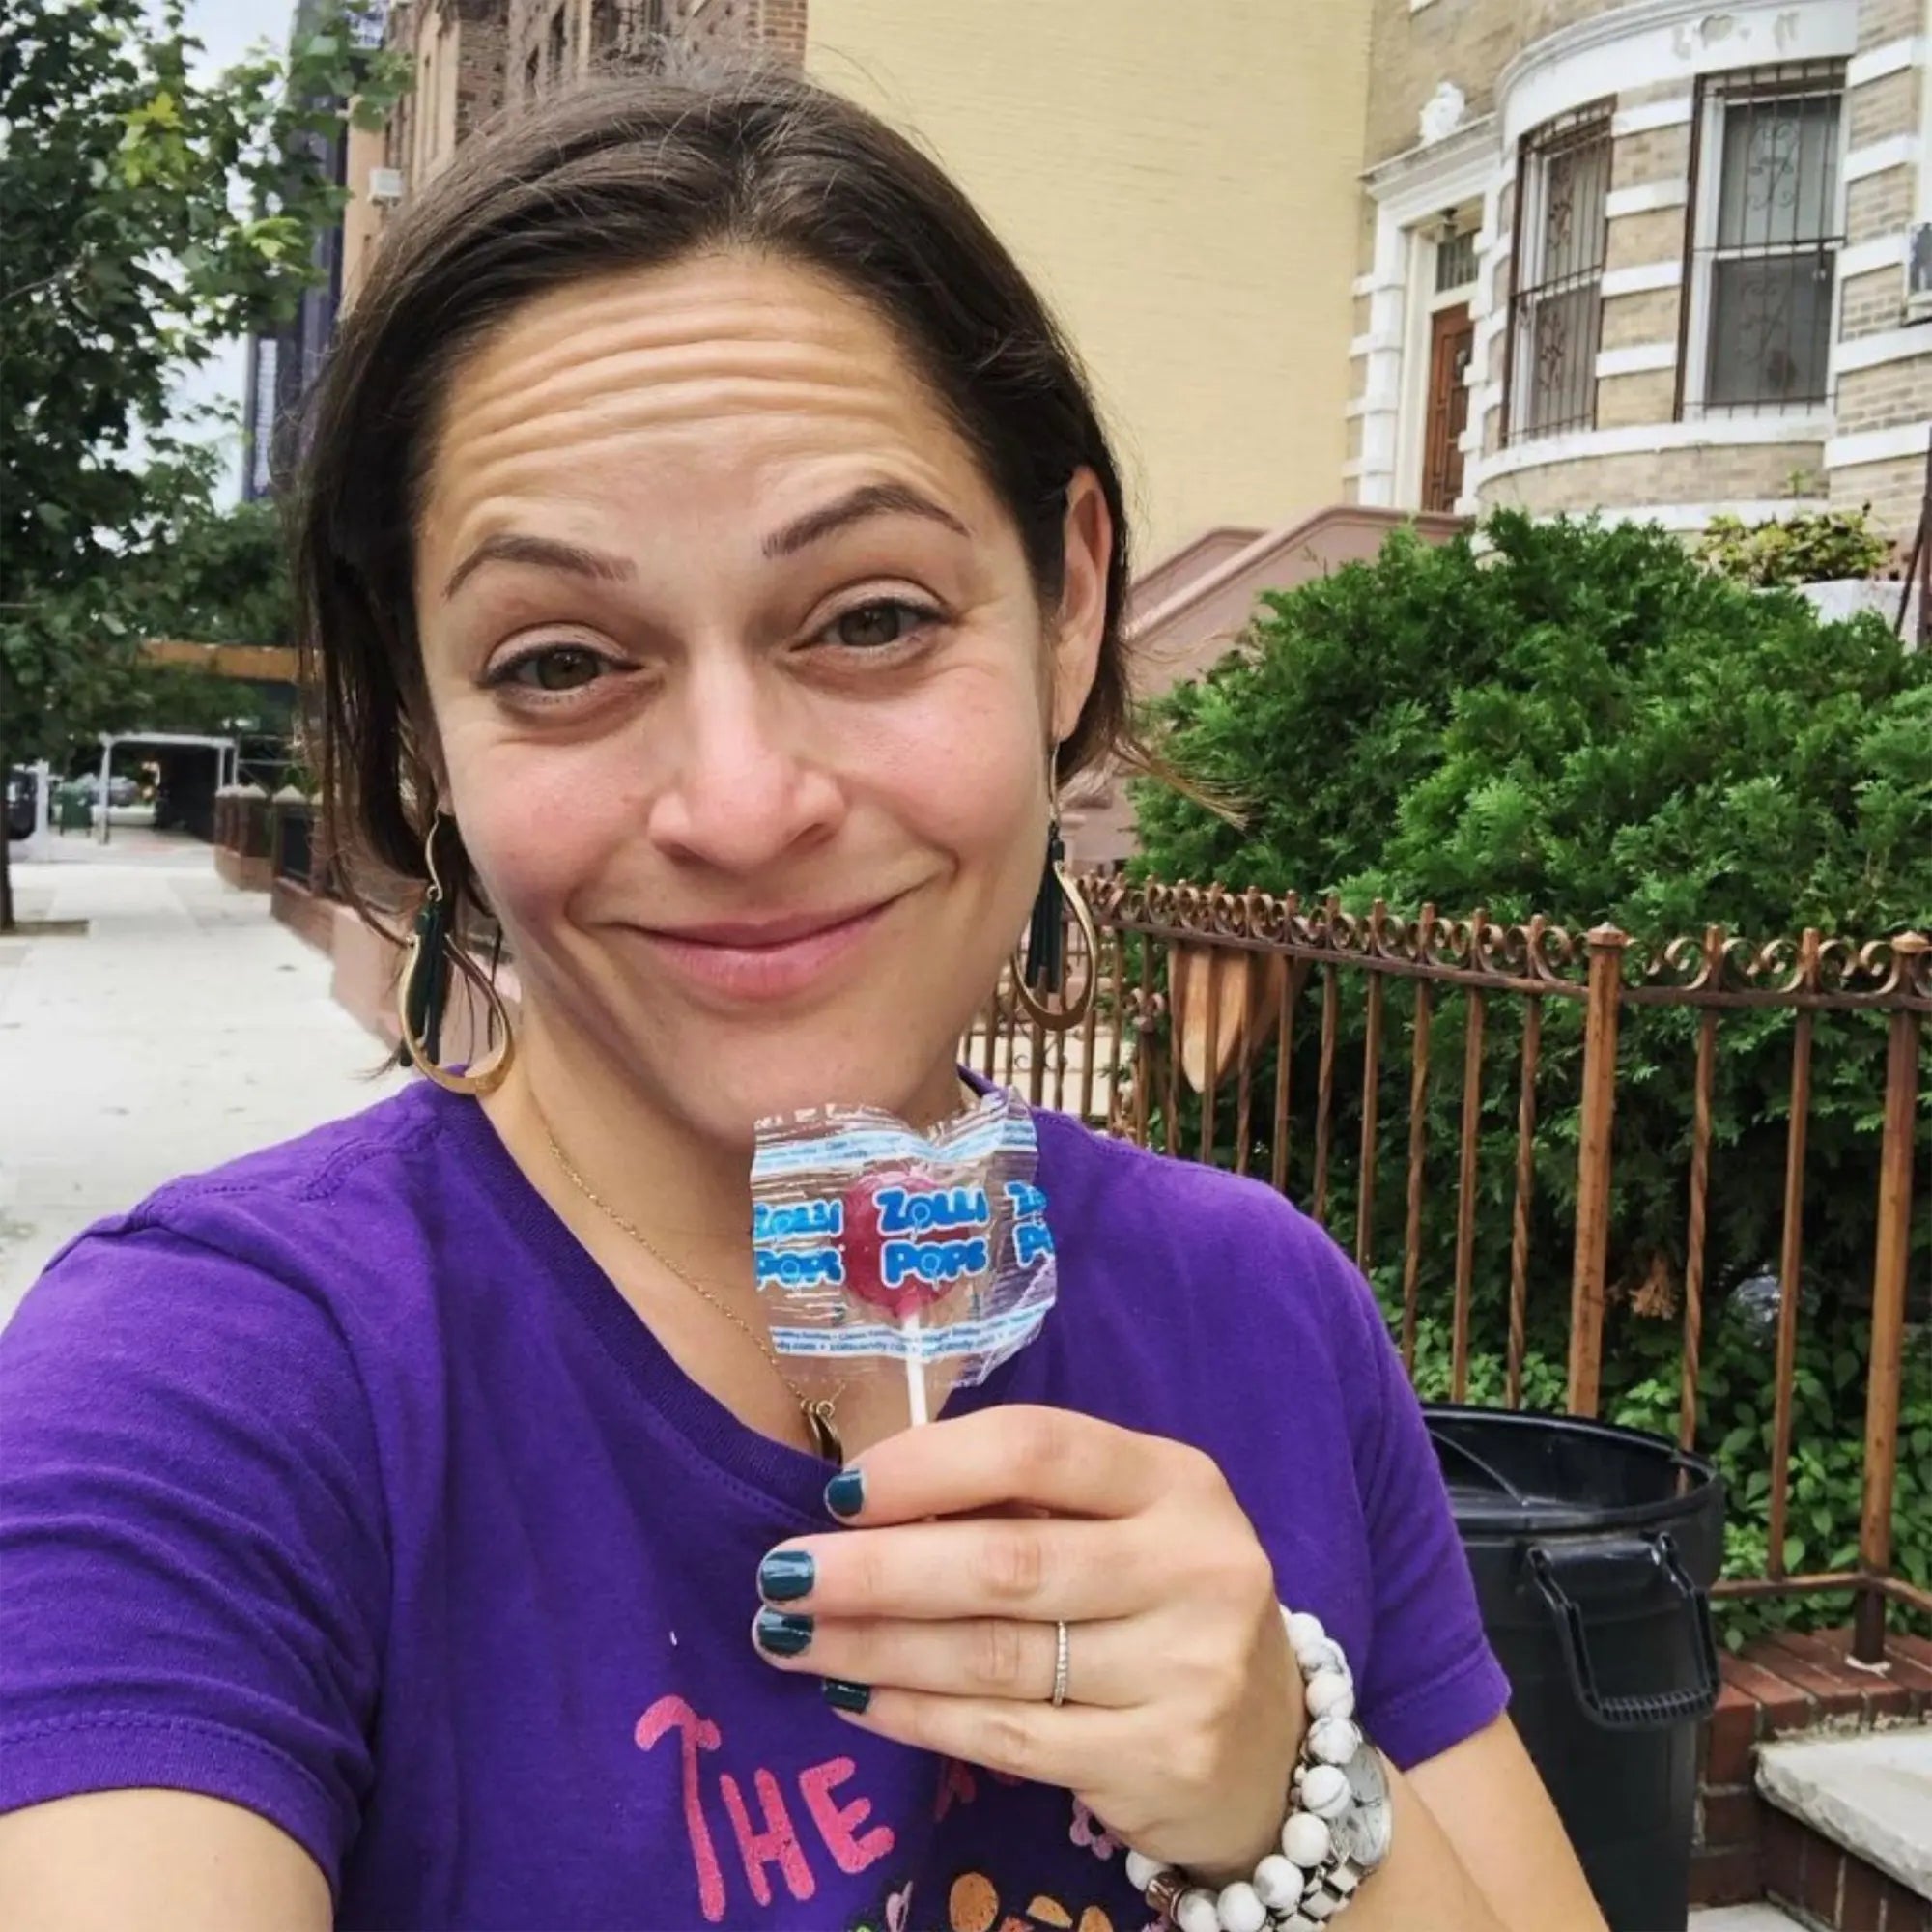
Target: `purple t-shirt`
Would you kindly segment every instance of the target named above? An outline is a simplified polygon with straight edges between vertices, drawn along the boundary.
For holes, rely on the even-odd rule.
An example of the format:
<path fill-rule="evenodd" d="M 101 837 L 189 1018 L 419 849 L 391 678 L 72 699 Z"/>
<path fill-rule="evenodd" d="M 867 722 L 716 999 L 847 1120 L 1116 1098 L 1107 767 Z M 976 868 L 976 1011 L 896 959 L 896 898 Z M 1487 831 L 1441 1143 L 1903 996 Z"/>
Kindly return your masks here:
<path fill-rule="evenodd" d="M 996 1928 L 1006 1921 L 1137 1932 L 1148 1918 L 1103 1829 L 1060 1790 L 1008 1782 L 858 1734 L 824 1708 L 814 1683 L 763 1665 L 748 1641 L 758 1558 L 782 1538 L 826 1529 L 823 1463 L 753 1433 L 685 1377 L 514 1165 L 478 1107 L 422 1083 L 359 1116 L 161 1192 L 67 1249 L 0 1335 L 0 1811 L 98 1788 L 176 1786 L 245 1804 L 298 1839 L 331 1879 L 340 1926 L 407 1928 Z M 1322 1234 L 1264 1186 L 1141 1151 L 1042 1113 L 1038 1163 L 1060 1258 L 1059 1300 L 1040 1337 L 951 1409 L 1011 1402 L 1055 1404 L 1197 1444 L 1217 1460 L 1273 1558 L 1283 1599 L 1322 1618 L 1356 1665 L 1367 1730 L 1404 1767 L 1435 1755 L 1489 1723 L 1506 1704 L 1419 1412 L 1368 1290 Z"/>

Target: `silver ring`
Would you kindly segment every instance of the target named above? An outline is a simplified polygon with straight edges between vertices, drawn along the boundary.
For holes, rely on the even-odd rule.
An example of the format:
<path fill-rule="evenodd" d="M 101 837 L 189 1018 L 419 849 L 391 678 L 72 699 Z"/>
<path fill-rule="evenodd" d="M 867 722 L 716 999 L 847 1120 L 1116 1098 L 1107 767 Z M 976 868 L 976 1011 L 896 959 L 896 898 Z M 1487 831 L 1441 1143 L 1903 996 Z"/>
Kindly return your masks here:
<path fill-rule="evenodd" d="M 1068 1627 L 1065 1621 L 1055 1621 L 1056 1644 L 1054 1677 L 1050 1699 L 1052 1707 L 1059 1708 L 1065 1705 L 1067 1699 L 1070 1661 L 1070 1646 Z"/>

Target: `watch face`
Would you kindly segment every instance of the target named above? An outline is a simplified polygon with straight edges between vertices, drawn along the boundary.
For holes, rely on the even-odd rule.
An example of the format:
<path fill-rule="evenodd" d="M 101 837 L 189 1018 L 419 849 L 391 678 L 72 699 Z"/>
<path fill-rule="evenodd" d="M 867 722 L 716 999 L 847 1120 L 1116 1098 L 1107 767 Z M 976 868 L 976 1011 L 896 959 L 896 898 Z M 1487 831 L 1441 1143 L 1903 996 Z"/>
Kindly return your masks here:
<path fill-rule="evenodd" d="M 1382 1760 L 1373 1747 L 1364 1746 L 1345 1769 L 1355 1803 L 1334 1828 L 1339 1850 L 1366 1873 L 1375 1871 L 1385 1861 L 1391 1842 L 1392 1813 L 1391 1793 Z"/>

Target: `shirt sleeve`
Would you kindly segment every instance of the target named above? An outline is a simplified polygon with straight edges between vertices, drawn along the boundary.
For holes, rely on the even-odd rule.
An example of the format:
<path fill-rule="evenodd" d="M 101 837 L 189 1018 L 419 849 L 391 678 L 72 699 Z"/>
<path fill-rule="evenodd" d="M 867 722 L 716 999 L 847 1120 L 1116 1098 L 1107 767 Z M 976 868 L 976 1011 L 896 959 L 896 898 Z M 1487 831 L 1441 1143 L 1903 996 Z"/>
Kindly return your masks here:
<path fill-rule="evenodd" d="M 83 1236 L 51 1265 L 0 1337 L 0 1813 L 91 1790 L 158 1787 L 197 1792 L 249 1807 L 297 1839 L 334 1885 L 372 1776 L 369 1745 L 388 1598 L 388 1563 L 373 1427 L 353 1356 L 325 1301 L 303 1288 L 153 1219 L 134 1218 Z"/>
<path fill-rule="evenodd" d="M 1365 1395 L 1362 1428 L 1355 1435 L 1355 1461 L 1369 1545 L 1373 1593 L 1373 1645 L 1360 1678 L 1360 1719 L 1370 1739 L 1404 1772 L 1488 1727 L 1508 1706 L 1510 1687 L 1483 1630 L 1471 1574 L 1423 1412 L 1370 1287 L 1324 1236 L 1330 1266 L 1342 1275 L 1360 1331 L 1359 1353 L 1352 1367 Z"/>

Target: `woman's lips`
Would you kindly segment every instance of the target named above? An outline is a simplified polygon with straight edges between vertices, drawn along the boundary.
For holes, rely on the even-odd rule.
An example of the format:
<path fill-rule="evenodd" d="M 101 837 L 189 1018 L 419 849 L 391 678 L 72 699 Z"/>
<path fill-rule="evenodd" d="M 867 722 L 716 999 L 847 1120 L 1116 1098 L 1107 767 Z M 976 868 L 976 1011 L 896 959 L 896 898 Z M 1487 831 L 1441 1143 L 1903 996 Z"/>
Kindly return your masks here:
<path fill-rule="evenodd" d="M 765 922 L 724 922 L 675 930 L 644 929 L 642 936 L 663 963 L 699 989 L 738 1002 L 781 1001 L 806 991 L 864 943 L 895 900 L 887 900 L 850 912 L 801 914 Z"/>

